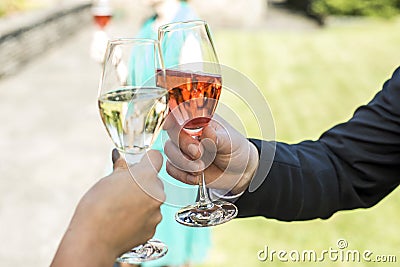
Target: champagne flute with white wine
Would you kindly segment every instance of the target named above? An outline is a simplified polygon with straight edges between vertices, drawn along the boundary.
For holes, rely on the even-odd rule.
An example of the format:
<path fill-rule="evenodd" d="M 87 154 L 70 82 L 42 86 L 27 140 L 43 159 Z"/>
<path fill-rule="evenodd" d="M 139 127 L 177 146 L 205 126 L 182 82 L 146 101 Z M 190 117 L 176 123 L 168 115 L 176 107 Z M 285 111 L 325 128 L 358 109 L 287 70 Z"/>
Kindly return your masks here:
<path fill-rule="evenodd" d="M 150 148 L 160 131 L 168 111 L 168 94 L 166 89 L 156 85 L 156 80 L 163 76 L 164 69 L 157 41 L 148 39 L 137 39 L 124 38 L 109 41 L 105 56 L 103 70 L 99 87 L 98 104 L 102 120 L 108 133 L 116 147 L 124 157 L 128 165 L 134 164 L 140 160 Z M 145 244 L 132 249 L 119 257 L 116 261 L 132 264 L 138 264 L 142 262 L 156 259 L 165 255 L 167 251 L 166 245 L 159 241 L 151 239 Z"/>

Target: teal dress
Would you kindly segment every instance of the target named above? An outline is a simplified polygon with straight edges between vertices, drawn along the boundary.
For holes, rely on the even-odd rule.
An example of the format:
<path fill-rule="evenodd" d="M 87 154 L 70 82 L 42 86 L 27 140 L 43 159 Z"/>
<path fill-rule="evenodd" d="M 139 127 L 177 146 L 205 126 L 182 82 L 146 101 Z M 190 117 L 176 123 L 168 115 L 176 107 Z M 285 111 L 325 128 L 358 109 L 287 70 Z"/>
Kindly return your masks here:
<path fill-rule="evenodd" d="M 161 151 L 164 157 L 164 165 L 160 171 L 159 176 L 163 182 L 166 195 L 166 202 L 161 207 L 161 212 L 163 217 L 161 222 L 157 227 L 154 238 L 160 240 L 168 246 L 168 253 L 160 259 L 148 262 L 142 263 L 142 266 L 162 266 L 181 265 L 187 263 L 199 263 L 203 261 L 211 244 L 210 239 L 210 228 L 194 228 L 182 225 L 175 221 L 175 214 L 181 207 L 192 204 L 196 201 L 197 193 L 197 186 L 190 186 L 182 183 L 176 180 L 167 174 L 165 167 L 166 157 L 163 152 L 164 143 L 168 138 L 167 132 L 162 131 L 154 144 L 151 148 Z M 172 22 L 197 19 L 197 16 L 185 2 L 180 2 L 180 8 Z M 153 27 L 155 17 L 146 20 L 136 37 L 143 38 L 157 39 L 157 33 Z M 167 65 L 171 65 L 175 62 L 168 62 Z M 178 50 L 177 53 L 177 58 L 176 65 L 178 62 Z"/>

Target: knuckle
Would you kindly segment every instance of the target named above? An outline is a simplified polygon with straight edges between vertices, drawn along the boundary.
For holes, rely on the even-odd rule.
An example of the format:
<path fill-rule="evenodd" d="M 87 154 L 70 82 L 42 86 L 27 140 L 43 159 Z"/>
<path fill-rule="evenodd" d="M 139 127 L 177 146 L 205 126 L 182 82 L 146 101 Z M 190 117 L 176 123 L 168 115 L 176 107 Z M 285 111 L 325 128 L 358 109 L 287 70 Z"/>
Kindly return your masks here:
<path fill-rule="evenodd" d="M 156 228 L 153 226 L 149 227 L 147 230 L 146 228 L 146 233 L 144 237 L 145 238 L 145 242 L 146 241 L 152 238 L 154 235 L 156 231 Z"/>
<path fill-rule="evenodd" d="M 167 156 L 171 154 L 171 151 L 173 147 L 173 144 L 171 140 L 169 139 L 168 139 L 165 144 L 164 147 L 164 152 Z"/>
<path fill-rule="evenodd" d="M 156 224 L 159 224 L 161 221 L 163 217 L 161 213 L 162 212 L 158 212 L 155 217 L 155 220 Z"/>

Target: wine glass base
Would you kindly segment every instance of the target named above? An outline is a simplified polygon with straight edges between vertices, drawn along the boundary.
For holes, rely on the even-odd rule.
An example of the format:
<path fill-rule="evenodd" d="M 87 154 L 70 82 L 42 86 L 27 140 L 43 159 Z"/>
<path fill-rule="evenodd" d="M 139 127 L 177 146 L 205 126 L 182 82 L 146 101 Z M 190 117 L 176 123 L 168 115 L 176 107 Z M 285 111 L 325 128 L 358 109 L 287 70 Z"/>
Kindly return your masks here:
<path fill-rule="evenodd" d="M 205 227 L 218 225 L 227 222 L 236 217 L 238 212 L 237 208 L 234 204 L 224 201 L 219 200 L 217 201 L 212 201 L 209 205 L 202 207 L 197 204 L 188 206 L 183 208 L 176 213 L 175 216 L 176 221 L 184 225 L 194 227 Z"/>
<path fill-rule="evenodd" d="M 139 264 L 143 262 L 154 260 L 162 257 L 166 254 L 168 250 L 167 246 L 160 241 L 159 240 L 151 239 L 144 244 L 136 247 L 125 253 L 116 259 L 116 261 L 122 263 L 135 264 Z"/>

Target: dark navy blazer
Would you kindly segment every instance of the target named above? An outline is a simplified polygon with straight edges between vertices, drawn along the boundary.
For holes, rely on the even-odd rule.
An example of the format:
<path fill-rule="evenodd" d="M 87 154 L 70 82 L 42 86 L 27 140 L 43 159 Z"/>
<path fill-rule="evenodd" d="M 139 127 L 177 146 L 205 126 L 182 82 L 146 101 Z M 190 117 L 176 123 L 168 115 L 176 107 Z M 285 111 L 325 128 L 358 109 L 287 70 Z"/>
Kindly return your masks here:
<path fill-rule="evenodd" d="M 246 191 L 235 203 L 239 209 L 239 217 L 255 216 L 259 215 L 286 221 L 319 218 L 327 218 L 337 211 L 341 210 L 370 207 L 374 205 L 386 196 L 400 184 L 400 68 L 398 68 L 390 79 L 383 85 L 383 89 L 366 105 L 359 107 L 348 122 L 338 125 L 327 131 L 316 141 L 305 141 L 298 144 L 290 145 L 276 142 L 276 150 L 271 169 L 262 185 L 255 192 Z M 260 155 L 269 151 L 271 143 L 259 140 L 249 140 L 257 146 Z M 261 157 L 259 168 L 267 165 L 268 157 Z"/>

